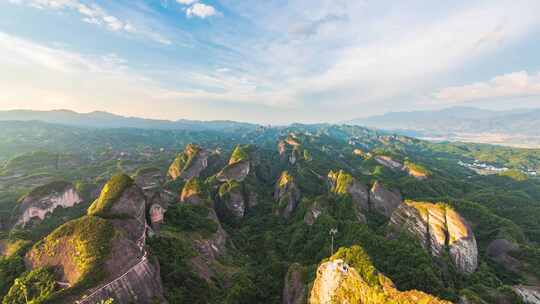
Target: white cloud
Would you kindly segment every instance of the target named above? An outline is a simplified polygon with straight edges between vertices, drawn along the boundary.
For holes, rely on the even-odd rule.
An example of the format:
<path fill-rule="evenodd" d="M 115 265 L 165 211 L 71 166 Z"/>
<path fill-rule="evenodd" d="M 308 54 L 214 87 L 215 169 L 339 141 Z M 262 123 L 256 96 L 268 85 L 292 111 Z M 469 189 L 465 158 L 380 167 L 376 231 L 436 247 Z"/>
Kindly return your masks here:
<path fill-rule="evenodd" d="M 202 3 L 196 3 L 191 6 L 191 7 L 187 8 L 186 13 L 187 16 L 190 17 L 196 16 L 197 17 L 204 18 L 202 19 L 216 15 L 219 13 L 213 6 Z"/>
<path fill-rule="evenodd" d="M 157 33 L 147 30 L 139 30 L 132 24 L 126 20 L 122 20 L 118 17 L 112 15 L 100 6 L 96 4 L 85 4 L 77 0 L 8 0 L 12 3 L 22 5 L 27 5 L 36 8 L 41 9 L 72 10 L 78 12 L 81 16 L 83 22 L 103 26 L 109 30 L 115 32 L 124 32 L 132 34 L 138 34 L 153 40 L 162 44 L 168 45 L 172 43 L 170 40 Z"/>
<path fill-rule="evenodd" d="M 540 73 L 531 76 L 527 71 L 520 71 L 494 77 L 490 80 L 485 82 L 479 82 L 467 85 L 444 88 L 440 90 L 433 95 L 435 99 L 447 102 L 463 102 L 490 99 L 505 98 L 536 96 L 540 96 Z"/>
<path fill-rule="evenodd" d="M 199 0 L 176 0 L 177 3 L 185 5 L 190 5 L 198 1 Z"/>

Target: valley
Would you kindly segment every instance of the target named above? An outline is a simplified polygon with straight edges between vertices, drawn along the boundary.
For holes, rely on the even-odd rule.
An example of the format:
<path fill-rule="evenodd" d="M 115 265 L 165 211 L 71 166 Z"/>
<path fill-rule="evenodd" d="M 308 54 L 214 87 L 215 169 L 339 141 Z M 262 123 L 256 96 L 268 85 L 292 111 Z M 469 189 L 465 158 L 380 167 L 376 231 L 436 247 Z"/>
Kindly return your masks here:
<path fill-rule="evenodd" d="M 36 303 L 96 303 L 113 299 L 113 303 L 328 303 L 329 299 L 342 299 L 335 303 L 446 303 L 528 303 L 540 279 L 540 203 L 540 180 L 532 175 L 517 174 L 540 165 L 538 151 L 464 143 L 433 143 L 391 133 L 344 125 L 299 125 L 218 131 L 210 130 L 97 129 L 36 122 L 2 122 L 4 132 L 0 139 L 3 164 L 0 176 L 0 250 L 0 293 L 4 303 L 23 303 L 26 296 Z M 508 169 L 486 176 L 463 164 L 479 164 Z M 328 233 L 336 228 L 333 247 Z"/>

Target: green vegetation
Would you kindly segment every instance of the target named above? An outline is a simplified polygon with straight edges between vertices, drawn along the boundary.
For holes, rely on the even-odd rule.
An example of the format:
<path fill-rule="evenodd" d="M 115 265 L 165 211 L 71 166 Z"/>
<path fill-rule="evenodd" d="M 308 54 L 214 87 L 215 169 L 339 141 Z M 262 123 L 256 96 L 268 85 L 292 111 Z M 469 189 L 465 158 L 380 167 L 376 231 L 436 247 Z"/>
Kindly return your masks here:
<path fill-rule="evenodd" d="M 414 163 L 408 160 L 405 160 L 404 165 L 404 167 L 410 171 L 418 173 L 423 175 L 428 176 L 431 174 L 429 170 L 423 166 L 419 164 Z"/>
<path fill-rule="evenodd" d="M 7 257 L 0 257 L 0 300 L 7 293 L 9 289 L 13 284 L 16 278 L 20 276 L 25 270 L 24 261 L 22 257 L 18 255 Z"/>
<path fill-rule="evenodd" d="M 110 244 L 115 234 L 112 224 L 107 220 L 94 216 L 84 216 L 80 218 L 66 223 L 55 230 L 32 248 L 31 253 L 36 261 L 40 261 L 43 255 L 60 258 L 64 256 L 71 258 L 70 262 L 63 262 L 74 265 L 77 279 L 76 284 L 86 285 L 97 282 L 104 277 L 103 268 L 103 264 L 110 251 Z"/>
<path fill-rule="evenodd" d="M 241 191 L 241 185 L 240 183 L 233 180 L 232 181 L 226 182 L 222 184 L 219 188 L 218 195 L 219 193 L 220 198 L 223 198 L 230 193 L 234 191 Z"/>
<path fill-rule="evenodd" d="M 34 188 L 33 190 L 29 192 L 27 196 L 30 197 L 36 198 L 40 197 L 54 193 L 60 193 L 64 191 L 69 187 L 73 185 L 72 184 L 68 182 L 64 181 L 54 181 L 45 185 Z"/>
<path fill-rule="evenodd" d="M 198 154 L 200 150 L 199 146 L 192 144 L 186 146 L 183 152 L 177 155 L 177 156 L 169 168 L 169 175 L 173 177 L 180 176 L 183 171 L 187 170 L 191 166 L 193 161 Z"/>
<path fill-rule="evenodd" d="M 3 304 L 24 304 L 31 303 L 38 304 L 43 303 L 52 296 L 55 290 L 56 283 L 53 270 L 48 268 L 38 268 L 24 274 L 15 280 L 7 295 L 3 299 Z"/>
<path fill-rule="evenodd" d="M 237 145 L 233 151 L 230 158 L 229 163 L 230 164 L 236 163 L 240 161 L 249 159 L 249 154 L 251 149 L 251 145 Z"/>
<path fill-rule="evenodd" d="M 342 170 L 340 170 L 340 171 L 336 173 L 332 171 L 329 173 L 329 177 L 331 177 L 335 182 L 335 186 L 333 190 L 334 193 L 339 194 L 347 194 L 349 187 L 353 184 L 354 180 L 353 176 L 347 173 Z"/>
<path fill-rule="evenodd" d="M 350 266 L 355 268 L 362 278 L 369 286 L 374 287 L 382 287 L 379 281 L 378 273 L 371 260 L 367 253 L 359 246 L 356 245 L 349 248 L 342 247 L 329 259 L 333 261 L 336 260 L 341 259 Z"/>
<path fill-rule="evenodd" d="M 107 182 L 102 190 L 100 195 L 98 199 L 92 203 L 88 210 L 88 215 L 93 215 L 106 216 L 109 211 L 112 207 L 115 202 L 120 198 L 124 190 L 133 184 L 133 180 L 128 176 L 124 174 L 116 174 Z"/>
<path fill-rule="evenodd" d="M 170 207 L 165 214 L 165 222 L 168 224 L 165 229 L 171 229 L 175 231 L 194 232 L 194 231 L 203 233 L 208 235 L 217 232 L 217 224 L 213 220 L 209 218 L 209 211 L 207 207 L 198 205 L 177 204 Z"/>
<path fill-rule="evenodd" d="M 519 170 L 514 169 L 510 169 L 512 170 L 509 170 L 499 173 L 500 176 L 503 176 L 508 177 L 516 181 L 525 181 L 529 178 L 528 177 L 526 174 Z"/>

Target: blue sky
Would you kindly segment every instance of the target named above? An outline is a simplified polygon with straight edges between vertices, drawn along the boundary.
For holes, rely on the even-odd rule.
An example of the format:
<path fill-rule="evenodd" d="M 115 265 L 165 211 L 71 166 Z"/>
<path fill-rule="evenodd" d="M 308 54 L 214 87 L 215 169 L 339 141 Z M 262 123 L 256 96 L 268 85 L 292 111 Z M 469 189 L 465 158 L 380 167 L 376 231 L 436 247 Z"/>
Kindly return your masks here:
<path fill-rule="evenodd" d="M 264 0 L 146 0 L 2 0 L 0 6 L 0 109 L 70 109 L 81 112 L 100 110 L 125 115 L 172 119 L 226 119 L 277 124 L 293 122 L 335 122 L 392 111 L 440 108 L 461 105 L 498 109 L 540 107 L 540 0 L 489 1 L 458 1 Z"/>

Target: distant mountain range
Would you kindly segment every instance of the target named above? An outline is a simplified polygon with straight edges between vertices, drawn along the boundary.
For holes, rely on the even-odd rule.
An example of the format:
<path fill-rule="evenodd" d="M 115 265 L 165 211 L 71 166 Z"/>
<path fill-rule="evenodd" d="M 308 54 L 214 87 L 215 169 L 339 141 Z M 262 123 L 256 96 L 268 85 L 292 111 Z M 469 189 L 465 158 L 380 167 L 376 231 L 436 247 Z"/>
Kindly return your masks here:
<path fill-rule="evenodd" d="M 173 121 L 120 116 L 106 112 L 99 111 L 87 113 L 78 113 L 73 111 L 67 110 L 37 111 L 29 110 L 12 110 L 8 111 L 0 111 L 0 121 L 40 121 L 50 123 L 81 127 L 102 128 L 133 128 L 150 129 L 173 130 L 181 129 L 190 130 L 208 130 L 231 131 L 248 128 L 255 128 L 259 125 L 229 121 L 208 121 L 182 120 Z"/>
<path fill-rule="evenodd" d="M 356 119 L 346 122 L 348 124 L 359 125 L 374 128 L 393 131 L 399 133 L 422 138 L 457 141 L 478 142 L 529 147 L 540 147 L 540 109 L 525 109 L 506 111 L 494 111 L 469 107 L 453 107 L 447 109 L 432 111 L 392 112 L 382 115 Z"/>

